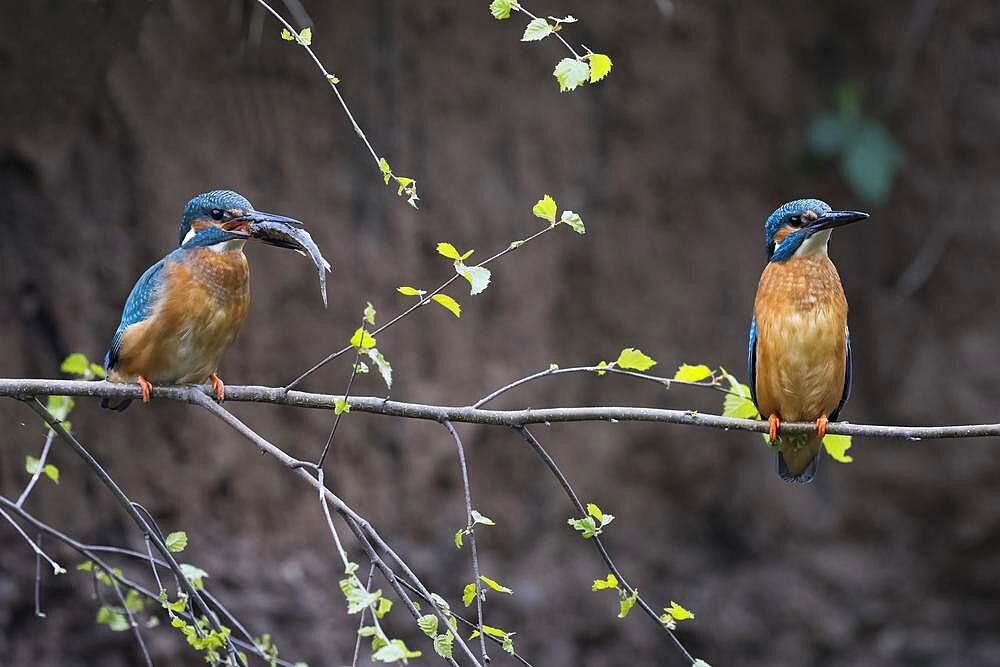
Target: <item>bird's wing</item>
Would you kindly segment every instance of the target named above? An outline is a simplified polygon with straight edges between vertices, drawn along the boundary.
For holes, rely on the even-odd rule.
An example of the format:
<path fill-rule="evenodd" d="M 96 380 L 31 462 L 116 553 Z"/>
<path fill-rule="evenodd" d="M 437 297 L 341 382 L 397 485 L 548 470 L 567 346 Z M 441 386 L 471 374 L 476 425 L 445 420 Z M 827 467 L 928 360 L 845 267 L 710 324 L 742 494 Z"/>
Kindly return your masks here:
<path fill-rule="evenodd" d="M 852 388 L 852 374 L 853 359 L 849 329 L 845 327 L 846 345 L 846 362 L 844 386 L 841 399 L 837 407 L 829 417 L 831 421 L 836 421 L 841 410 L 847 402 L 850 396 Z"/>
<path fill-rule="evenodd" d="M 143 321 L 151 315 L 156 294 L 163 277 L 162 271 L 165 265 L 166 259 L 158 262 L 145 271 L 135 284 L 124 306 L 121 321 L 114 335 L 111 345 L 106 353 L 104 366 L 106 372 L 117 364 L 124 332 L 129 326 Z"/>
<path fill-rule="evenodd" d="M 756 379 L 756 359 L 757 331 L 756 318 L 754 317 L 751 323 L 749 333 L 748 358 L 748 384 L 751 394 L 752 399 L 756 405 L 756 397 L 755 393 Z"/>

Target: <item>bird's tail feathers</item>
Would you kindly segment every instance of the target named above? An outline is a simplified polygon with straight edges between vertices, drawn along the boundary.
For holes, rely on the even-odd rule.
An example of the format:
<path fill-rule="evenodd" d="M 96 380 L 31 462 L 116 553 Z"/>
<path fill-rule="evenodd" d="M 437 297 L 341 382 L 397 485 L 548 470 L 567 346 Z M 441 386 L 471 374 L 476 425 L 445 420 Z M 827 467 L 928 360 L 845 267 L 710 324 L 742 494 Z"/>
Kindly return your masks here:
<path fill-rule="evenodd" d="M 133 399 L 123 399 L 118 402 L 113 404 L 111 398 L 103 398 L 100 403 L 100 407 L 120 412 L 125 410 L 131 403 Z"/>
<path fill-rule="evenodd" d="M 805 442 L 796 442 L 793 438 L 782 437 L 782 449 L 776 452 L 777 471 L 782 480 L 787 483 L 800 484 L 807 484 L 813 481 L 818 468 L 822 446 L 822 441 L 817 434 L 809 434 Z"/>

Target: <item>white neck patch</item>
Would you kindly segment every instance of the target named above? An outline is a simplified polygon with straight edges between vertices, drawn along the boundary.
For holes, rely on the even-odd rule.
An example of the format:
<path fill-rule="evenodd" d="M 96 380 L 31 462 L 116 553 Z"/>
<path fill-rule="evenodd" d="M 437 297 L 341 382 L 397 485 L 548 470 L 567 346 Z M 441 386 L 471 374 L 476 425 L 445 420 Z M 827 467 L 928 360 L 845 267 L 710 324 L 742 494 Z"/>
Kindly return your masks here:
<path fill-rule="evenodd" d="M 245 239 L 237 239 L 235 240 L 231 240 L 225 241 L 208 246 L 207 247 L 211 250 L 220 253 L 232 251 L 242 251 L 245 243 Z"/>
<path fill-rule="evenodd" d="M 188 231 L 181 243 L 181 245 L 184 245 L 194 237 L 196 233 L 192 226 Z"/>
<path fill-rule="evenodd" d="M 832 230 L 828 229 L 816 233 L 804 240 L 794 254 L 795 257 L 801 258 L 805 258 L 817 256 L 827 256 L 828 252 L 828 245 Z"/>

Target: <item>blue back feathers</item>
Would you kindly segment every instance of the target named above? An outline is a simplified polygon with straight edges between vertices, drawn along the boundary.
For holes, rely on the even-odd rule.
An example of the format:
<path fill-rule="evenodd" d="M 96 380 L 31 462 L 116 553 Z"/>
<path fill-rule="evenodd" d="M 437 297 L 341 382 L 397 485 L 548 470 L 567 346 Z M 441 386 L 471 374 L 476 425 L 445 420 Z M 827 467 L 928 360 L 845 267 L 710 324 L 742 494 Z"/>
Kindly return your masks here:
<path fill-rule="evenodd" d="M 765 222 L 765 238 L 768 261 L 785 261 L 793 255 L 808 235 L 803 231 L 790 233 L 776 249 L 774 237 L 777 231 L 789 223 L 792 217 L 801 215 L 809 209 L 821 216 L 831 211 L 831 207 L 826 203 L 817 199 L 801 199 L 788 202 L 776 209 Z"/>
<path fill-rule="evenodd" d="M 126 328 L 146 319 L 151 315 L 153 303 L 158 289 L 163 277 L 162 270 L 168 258 L 164 258 L 146 270 L 133 287 L 125 304 L 121 321 L 115 333 L 111 344 L 105 356 L 104 363 L 105 372 L 116 366 L 121 348 L 123 334 Z"/>
<path fill-rule="evenodd" d="M 194 219 L 212 219 L 212 210 L 218 210 L 222 211 L 236 209 L 247 211 L 252 210 L 252 205 L 247 199 L 238 193 L 230 190 L 215 190 L 198 195 L 191 199 L 185 207 L 182 217 L 179 233 L 179 245 L 183 243 L 184 238 L 190 230 Z"/>
<path fill-rule="evenodd" d="M 245 236 L 226 231 L 216 227 L 208 227 L 199 232 L 180 248 L 176 249 L 145 271 L 135 284 L 124 306 L 121 321 L 114 335 L 111 345 L 106 354 L 104 364 L 106 372 L 116 366 L 121 348 L 123 334 L 128 327 L 148 319 L 152 314 L 158 292 L 164 278 L 164 268 L 168 262 L 182 262 L 192 249 L 204 247 L 231 240 L 245 238 Z"/>

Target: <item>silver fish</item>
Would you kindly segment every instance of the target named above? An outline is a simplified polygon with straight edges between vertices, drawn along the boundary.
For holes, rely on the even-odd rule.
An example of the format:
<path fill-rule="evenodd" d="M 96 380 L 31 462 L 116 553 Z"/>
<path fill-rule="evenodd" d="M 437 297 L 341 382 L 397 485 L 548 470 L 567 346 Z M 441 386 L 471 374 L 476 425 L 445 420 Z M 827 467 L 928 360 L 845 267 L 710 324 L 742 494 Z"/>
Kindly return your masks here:
<path fill-rule="evenodd" d="M 254 221 L 247 224 L 247 230 L 252 238 L 258 239 L 271 245 L 291 249 L 311 258 L 318 272 L 321 294 L 325 308 L 328 304 L 326 290 L 326 273 L 331 271 L 331 265 L 324 257 L 309 233 L 299 227 L 284 222 L 266 221 Z"/>

